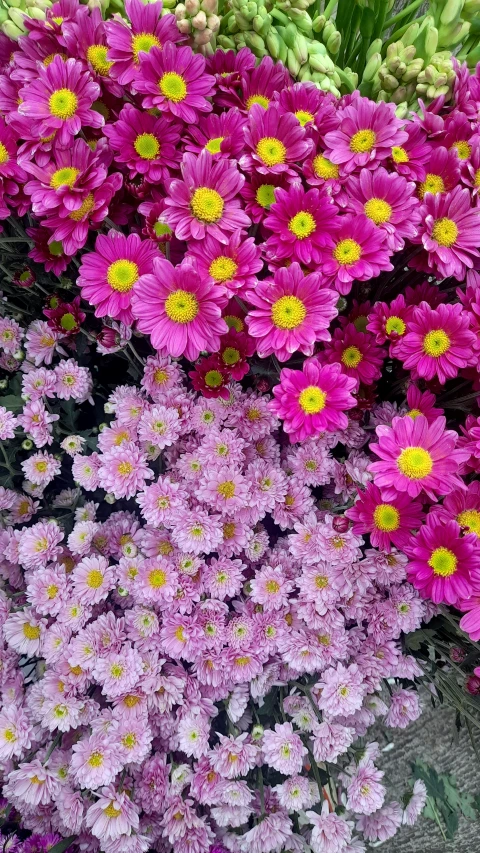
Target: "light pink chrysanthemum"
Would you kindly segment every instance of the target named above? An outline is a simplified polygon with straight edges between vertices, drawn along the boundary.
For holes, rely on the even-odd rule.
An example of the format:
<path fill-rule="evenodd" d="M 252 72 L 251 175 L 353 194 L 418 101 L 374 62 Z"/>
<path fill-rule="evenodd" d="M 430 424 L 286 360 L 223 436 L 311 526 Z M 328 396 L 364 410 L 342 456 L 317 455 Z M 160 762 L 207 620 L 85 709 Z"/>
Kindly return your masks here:
<path fill-rule="evenodd" d="M 285 775 L 290 775 L 301 772 L 303 764 L 303 758 L 307 754 L 307 750 L 302 741 L 299 735 L 294 732 L 292 724 L 288 722 L 281 724 L 276 724 L 274 730 L 268 729 L 264 731 L 262 742 L 262 751 L 264 756 L 265 762 L 279 772 Z"/>
<path fill-rule="evenodd" d="M 116 498 L 133 497 L 140 490 L 145 487 L 145 481 L 155 476 L 147 464 L 144 454 L 134 442 L 126 442 L 120 446 L 114 447 L 102 454 L 100 458 L 99 479 L 104 489 L 113 494 Z"/>

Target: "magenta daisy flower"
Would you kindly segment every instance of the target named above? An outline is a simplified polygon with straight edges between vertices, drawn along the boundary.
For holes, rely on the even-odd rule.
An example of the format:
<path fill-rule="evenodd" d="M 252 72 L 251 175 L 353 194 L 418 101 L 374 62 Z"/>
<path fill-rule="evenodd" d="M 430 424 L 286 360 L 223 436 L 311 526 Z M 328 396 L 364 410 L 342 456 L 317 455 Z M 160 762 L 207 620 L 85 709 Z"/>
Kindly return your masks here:
<path fill-rule="evenodd" d="M 274 399 L 270 403 L 270 408 L 283 422 L 283 428 L 289 435 L 292 443 L 304 440 L 312 435 L 317 435 L 324 431 L 332 432 L 341 429 L 346 429 L 349 421 L 344 411 L 355 406 L 356 402 L 351 393 L 355 388 L 355 380 L 345 375 L 338 364 L 321 366 L 317 360 L 309 359 L 304 362 L 302 371 L 283 368 L 280 374 L 280 384 L 273 388 Z"/>
<path fill-rule="evenodd" d="M 364 281 L 377 276 L 383 271 L 392 270 L 393 266 L 390 262 L 390 253 L 383 233 L 374 223 L 363 214 L 357 215 L 350 214 L 342 217 L 334 238 L 330 238 L 327 248 L 322 250 L 322 270 L 325 275 L 333 280 L 334 285 L 340 294 L 346 295 L 350 292 L 353 280 Z"/>
<path fill-rule="evenodd" d="M 394 346 L 406 333 L 408 324 L 413 312 L 412 306 L 407 306 L 402 293 L 388 304 L 383 302 L 376 302 L 368 316 L 367 330 L 375 335 L 376 344 L 384 344 L 388 339 Z M 391 347 L 391 354 L 397 353 L 395 349 Z"/>
<path fill-rule="evenodd" d="M 228 370 L 230 377 L 238 381 L 242 379 L 248 372 L 250 368 L 247 359 L 253 355 L 255 351 L 255 341 L 245 333 L 241 332 L 237 332 L 234 328 L 230 328 L 227 334 L 222 336 L 219 354 L 220 363 Z"/>
<path fill-rule="evenodd" d="M 269 214 L 264 221 L 264 226 L 272 232 L 266 243 L 266 253 L 278 259 L 289 258 L 304 264 L 318 264 L 322 258 L 321 248 L 332 241 L 338 221 L 336 207 L 327 193 L 316 188 L 305 191 L 300 183 L 293 183 L 287 191 L 280 188 L 275 191 L 275 203 L 271 206 Z"/>
<path fill-rule="evenodd" d="M 57 241 L 49 242 L 52 233 L 45 228 L 32 228 L 25 229 L 28 236 L 32 238 L 34 244 L 28 255 L 31 258 L 36 262 L 44 265 L 47 273 L 51 271 L 57 276 L 64 272 L 71 260 L 71 257 L 65 255 L 62 244 Z"/>
<path fill-rule="evenodd" d="M 460 169 L 458 159 L 455 153 L 441 146 L 431 150 L 428 158 L 425 177 L 419 187 L 419 195 L 422 200 L 427 193 L 434 195 L 440 195 L 451 191 L 458 185 L 460 178 Z"/>
<path fill-rule="evenodd" d="M 110 78 L 110 71 L 113 63 L 107 58 L 108 46 L 106 40 L 106 26 L 100 8 L 96 7 L 91 9 L 89 14 L 76 16 L 75 20 L 66 22 L 62 29 L 63 39 L 66 45 L 69 55 L 85 61 L 92 76 L 103 87 L 114 96 L 121 98 L 123 94 L 122 87 Z"/>
<path fill-rule="evenodd" d="M 243 112 L 249 112 L 256 104 L 266 110 L 274 99 L 275 95 L 291 83 L 291 77 L 285 65 L 281 62 L 275 63 L 270 56 L 264 56 L 258 66 L 252 66 L 245 56 L 242 57 L 241 77 L 229 76 L 232 61 L 224 58 L 220 65 L 226 69 L 222 72 L 227 74 L 225 82 L 219 81 L 219 87 L 221 91 L 216 97 L 217 104 L 226 107 L 237 106 Z M 235 63 L 235 71 L 240 65 L 240 60 L 238 56 Z M 215 73 L 219 73 L 217 64 Z"/>
<path fill-rule="evenodd" d="M 240 207 L 239 192 L 244 182 L 244 178 L 233 163 L 224 160 L 215 161 L 205 152 L 198 157 L 188 153 L 184 154 L 181 167 L 183 180 L 173 180 L 169 186 L 169 197 L 165 200 L 167 207 L 164 215 L 168 224 L 174 231 L 179 240 L 202 239 L 207 235 L 214 237 L 222 243 L 227 243 L 229 238 L 225 234 L 250 225 L 250 219 Z"/>
<path fill-rule="evenodd" d="M 135 82 L 135 90 L 143 95 L 142 104 L 145 109 L 156 108 L 161 112 L 168 112 L 189 124 L 197 123 L 200 114 L 211 112 L 213 105 L 206 99 L 213 94 L 214 78 L 205 73 L 205 60 L 202 55 L 193 53 L 190 47 L 177 47 L 171 42 L 167 42 L 163 50 L 155 46 L 148 55 L 142 55 L 139 75 Z"/>
<path fill-rule="evenodd" d="M 386 500 L 393 500 L 398 493 L 406 492 L 411 498 L 416 498 L 423 490 L 431 500 L 436 501 L 438 496 L 448 494 L 455 488 L 465 489 L 464 484 L 458 474 L 459 466 L 470 457 L 469 451 L 460 447 L 456 447 L 458 436 L 456 432 L 445 429 L 446 420 L 443 416 L 430 423 L 421 415 L 413 419 L 409 417 L 394 418 L 391 427 L 377 425 L 376 432 L 379 440 L 377 444 L 371 444 L 370 449 L 382 460 L 371 463 L 370 469 L 374 474 L 374 482 L 382 491 Z"/>
<path fill-rule="evenodd" d="M 307 137 L 304 129 L 292 114 L 281 115 L 277 106 L 273 106 L 266 110 L 258 104 L 253 106 L 250 112 L 248 124 L 245 129 L 245 141 L 247 152 L 240 160 L 241 168 L 249 172 L 255 171 L 265 175 L 286 173 L 294 178 L 297 174 L 296 164 L 300 164 L 308 155 L 313 147 L 313 142 Z"/>
<path fill-rule="evenodd" d="M 140 55 L 149 53 L 153 46 L 161 49 L 166 42 L 178 43 L 184 41 L 184 37 L 179 33 L 175 19 L 168 15 L 162 16 L 162 3 L 158 2 L 145 4 L 140 0 L 125 0 L 125 12 L 130 22 L 130 26 L 120 18 L 107 21 L 105 25 L 108 48 L 107 60 L 112 63 L 109 71 L 111 75 L 122 86 L 128 85 L 138 77 L 140 66 Z"/>
<path fill-rule="evenodd" d="M 395 105 L 391 103 L 375 103 L 365 97 L 356 97 L 349 105 L 338 110 L 339 124 L 338 128 L 325 134 L 325 156 L 334 163 L 340 165 L 343 172 L 350 173 L 359 168 L 376 168 L 379 162 L 390 156 L 394 146 L 401 146 L 408 138 L 407 133 L 401 129 L 403 122 L 395 116 Z"/>
<path fill-rule="evenodd" d="M 387 246 L 391 252 L 402 250 L 405 244 L 405 238 L 410 239 L 418 234 L 416 226 L 420 220 L 420 204 L 415 194 L 416 186 L 413 182 L 408 182 L 399 175 L 389 173 L 381 167 L 373 171 L 363 169 L 358 177 L 352 175 L 348 184 L 348 198 L 347 209 L 353 213 L 364 214 L 385 233 Z"/>
<path fill-rule="evenodd" d="M 226 92 L 233 91 L 240 81 L 242 73 L 255 69 L 256 64 L 256 60 L 249 48 L 243 47 L 238 52 L 233 50 L 218 50 L 206 57 L 206 69 L 208 73 L 214 75 L 219 89 Z"/>
<path fill-rule="evenodd" d="M 178 145 L 180 138 L 180 125 L 163 117 L 155 117 L 144 111 L 137 110 L 130 104 L 126 104 L 121 110 L 118 121 L 106 126 L 104 131 L 115 154 L 116 163 L 125 163 L 129 170 L 131 180 L 140 175 L 150 182 L 155 184 L 170 179 L 170 170 L 176 170 L 178 166 Z"/>
<path fill-rule="evenodd" d="M 81 289 L 82 297 L 96 307 L 95 314 L 98 318 L 106 316 L 130 325 L 134 319 L 130 305 L 134 286 L 140 277 L 153 271 L 153 259 L 159 256 L 154 244 L 149 240 L 142 241 L 137 234 L 124 235 L 112 229 L 106 236 L 98 235 L 95 245 L 95 251 L 83 255 L 77 283 Z"/>
<path fill-rule="evenodd" d="M 417 122 L 412 121 L 405 124 L 404 129 L 407 135 L 407 139 L 400 145 L 392 146 L 391 157 L 392 164 L 397 173 L 404 176 L 409 180 L 418 181 L 425 181 L 427 165 L 432 154 L 432 146 L 427 140 L 426 133 Z"/>
<path fill-rule="evenodd" d="M 472 268 L 480 253 L 478 249 L 478 231 L 480 224 L 480 209 L 471 207 L 470 192 L 457 186 L 451 193 L 434 195 L 428 193 L 420 210 L 422 224 L 418 237 L 412 241 L 421 243 L 428 254 L 428 268 L 440 278 L 453 276 L 460 281 L 464 280 L 467 269 Z"/>
<path fill-rule="evenodd" d="M 373 337 L 367 333 L 357 331 L 353 323 L 349 323 L 346 327 L 335 329 L 332 340 L 325 345 L 325 350 L 322 354 L 322 359 L 329 363 L 340 363 L 345 373 L 355 379 L 358 388 L 359 382 L 369 386 L 380 378 L 382 365 L 385 354 L 383 350 L 375 344 Z"/>
<path fill-rule="evenodd" d="M 276 174 L 265 175 L 254 172 L 251 176 L 251 181 L 246 181 L 242 189 L 241 194 L 246 201 L 245 210 L 254 223 L 263 222 L 266 213 L 276 201 L 275 196 L 275 190 L 279 187 L 286 188 L 288 185 L 286 175 L 283 173 L 278 175 Z"/>
<path fill-rule="evenodd" d="M 281 114 L 293 114 L 302 127 L 306 127 L 310 130 L 314 128 L 321 128 L 323 134 L 337 126 L 335 100 L 332 95 L 319 89 L 315 83 L 307 81 L 293 84 L 287 88 L 283 88 L 276 96 Z M 330 127 L 327 117 L 330 117 Z"/>
<path fill-rule="evenodd" d="M 411 561 L 407 565 L 408 579 L 424 598 L 429 598 L 435 603 L 457 604 L 461 599 L 469 598 L 474 588 L 478 588 L 480 584 L 480 550 L 477 543 L 477 538 L 472 534 L 461 535 L 460 525 L 454 521 L 445 521 L 431 514 L 415 537 L 411 538 L 409 545 L 405 549 Z"/>
<path fill-rule="evenodd" d="M 364 492 L 359 491 L 355 504 L 345 512 L 346 516 L 354 522 L 352 529 L 355 534 L 369 534 L 372 546 L 388 553 L 391 549 L 391 545 L 401 549 L 410 538 L 411 531 L 418 529 L 422 523 L 423 515 L 421 503 L 414 501 L 406 494 L 398 494 L 392 501 L 386 501 L 380 490 L 374 483 L 368 482 Z"/>
<path fill-rule="evenodd" d="M 412 384 L 407 391 L 407 404 L 409 408 L 406 415 L 413 419 L 421 415 L 425 416 L 429 424 L 438 417 L 444 415 L 444 410 L 440 408 L 435 408 L 435 395 L 428 391 L 422 392 L 416 385 Z"/>
<path fill-rule="evenodd" d="M 103 126 L 104 120 L 100 113 L 91 108 L 94 101 L 100 96 L 100 86 L 94 82 L 82 63 L 73 59 L 64 60 L 57 55 L 48 66 L 38 65 L 38 77 L 19 91 L 21 102 L 18 108 L 20 114 L 24 115 L 35 123 L 39 137 L 48 137 L 54 132 L 60 145 L 67 147 L 71 144 L 72 137 L 76 136 L 83 126 L 98 128 Z"/>
<path fill-rule="evenodd" d="M 10 178 L 23 183 L 25 179 L 25 174 L 22 168 L 17 162 L 17 151 L 16 136 L 10 127 L 6 125 L 4 119 L 0 117 L 0 178 Z"/>
<path fill-rule="evenodd" d="M 201 118 L 198 127 L 193 125 L 188 127 L 188 131 L 191 137 L 191 142 L 187 138 L 184 150 L 197 154 L 205 150 L 212 156 L 218 158 L 225 158 L 238 159 L 244 148 L 244 141 L 243 130 L 247 119 L 236 109 L 234 108 L 219 115 L 215 113 Z"/>
<path fill-rule="evenodd" d="M 155 258 L 153 262 L 153 274 L 142 276 L 135 286 L 132 302 L 132 309 L 140 331 L 150 335 L 152 346 L 174 357 L 184 355 L 192 362 L 198 358 L 201 351 L 218 351 L 220 344 L 220 336 L 227 333 L 228 328 L 221 316 L 222 307 L 226 304 L 226 297 L 222 289 L 206 280 L 202 281 L 195 269 L 187 261 L 174 268 L 166 259 Z"/>
<path fill-rule="evenodd" d="M 34 161 L 24 162 L 25 169 L 34 179 L 26 182 L 24 192 L 31 197 L 33 213 L 37 216 L 42 216 L 54 210 L 61 216 L 66 217 L 72 212 L 79 210 L 90 193 L 104 184 L 108 171 L 109 159 L 99 157 L 99 153 L 105 153 L 105 145 L 100 145 L 94 153 L 83 139 L 76 139 L 70 148 L 55 147 L 52 152 L 52 157 L 40 166 Z"/>
<path fill-rule="evenodd" d="M 395 349 L 395 356 L 403 362 L 404 368 L 413 372 L 413 377 L 418 376 L 431 381 L 436 375 L 441 384 L 456 377 L 460 369 L 476 363 L 478 358 L 476 335 L 469 329 L 470 315 L 463 309 L 461 304 L 441 304 L 434 310 L 425 301 L 418 306 L 413 308 L 413 316 L 409 322 L 406 334 L 399 341 Z"/>
<path fill-rule="evenodd" d="M 437 505 L 432 508 L 431 513 L 444 520 L 453 520 L 457 522 L 464 532 L 476 534 L 477 539 L 480 539 L 480 481 L 477 480 L 470 483 L 467 491 L 460 490 L 451 492 L 444 500 L 442 505 Z"/>
<path fill-rule="evenodd" d="M 221 242 L 208 234 L 202 242 L 194 243 L 189 247 L 189 256 L 195 259 L 197 270 L 202 277 L 208 277 L 215 283 L 224 287 L 230 297 L 237 291 L 242 291 L 250 287 L 255 287 L 257 282 L 256 275 L 263 267 L 263 262 L 261 258 L 261 248 L 256 245 L 254 238 L 246 237 L 243 231 L 237 230 L 229 238 L 227 243 Z"/>
<path fill-rule="evenodd" d="M 217 354 L 204 358 L 197 362 L 194 371 L 190 371 L 188 375 L 192 381 L 193 388 L 200 393 L 206 398 L 221 398 L 225 400 L 230 400 L 230 390 L 228 386 L 230 375 L 227 366 L 222 362 Z"/>
<path fill-rule="evenodd" d="M 263 358 L 274 353 L 280 361 L 287 361 L 295 351 L 299 351 L 309 356 L 313 354 L 315 341 L 330 339 L 328 330 L 330 323 L 337 315 L 337 295 L 335 291 L 321 287 L 321 277 L 317 272 L 304 276 L 299 264 L 293 263 L 290 267 L 277 270 L 273 279 L 259 282 L 254 290 L 248 291 L 244 296 L 245 300 L 255 307 L 247 314 L 246 321 L 250 335 L 257 340 L 257 353 Z"/>

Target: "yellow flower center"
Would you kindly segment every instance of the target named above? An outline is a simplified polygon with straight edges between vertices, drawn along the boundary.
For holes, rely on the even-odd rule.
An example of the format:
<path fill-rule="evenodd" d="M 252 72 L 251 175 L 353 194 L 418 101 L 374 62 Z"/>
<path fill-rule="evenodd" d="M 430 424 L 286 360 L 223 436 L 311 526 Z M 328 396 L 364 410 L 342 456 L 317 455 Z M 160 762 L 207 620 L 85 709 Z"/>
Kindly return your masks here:
<path fill-rule="evenodd" d="M 94 751 L 90 756 L 87 763 L 94 768 L 102 767 L 104 759 L 102 754 L 98 751 Z"/>
<path fill-rule="evenodd" d="M 234 537 L 236 526 L 235 528 L 235 523 L 231 522 L 226 522 L 223 526 L 223 534 L 224 540 L 228 540 Z"/>
<path fill-rule="evenodd" d="M 117 468 L 118 473 L 122 476 L 128 476 L 133 472 L 134 468 L 133 464 L 124 460 L 123 462 L 120 462 Z"/>
<path fill-rule="evenodd" d="M 294 114 L 297 119 L 303 128 L 307 123 L 314 121 L 314 115 L 307 111 L 301 110 L 294 113 Z"/>
<path fill-rule="evenodd" d="M 134 732 L 130 732 L 122 737 L 122 743 L 127 749 L 131 749 L 135 747 L 137 743 L 137 739 Z"/>
<path fill-rule="evenodd" d="M 250 110 L 254 104 L 258 104 L 265 109 L 267 109 L 271 100 L 265 96 L 257 94 L 258 95 L 253 95 L 248 98 L 246 104 L 247 110 Z"/>
<path fill-rule="evenodd" d="M 246 666 L 250 663 L 251 657 L 249 656 L 241 656 L 234 659 L 235 666 L 236 665 L 242 667 Z"/>
<path fill-rule="evenodd" d="M 323 575 L 316 575 L 315 578 L 315 586 L 319 589 L 323 589 L 327 587 L 328 585 L 328 577 Z"/>
<path fill-rule="evenodd" d="M 75 115 L 78 104 L 78 99 L 75 93 L 71 90 L 67 88 L 63 88 L 54 91 L 50 96 L 49 101 L 50 114 L 63 120 L 70 118 Z"/>
<path fill-rule="evenodd" d="M 214 280 L 222 282 L 232 279 L 236 273 L 239 265 L 231 258 L 226 256 L 220 255 L 211 262 L 209 269 L 209 274 Z"/>
<path fill-rule="evenodd" d="M 135 65 L 139 63 L 139 57 L 138 55 L 140 52 L 149 53 L 153 46 L 161 47 L 159 40 L 152 33 L 140 33 L 132 37 L 132 48 Z"/>
<path fill-rule="evenodd" d="M 181 642 L 185 642 L 185 637 L 184 630 L 183 626 L 179 626 L 175 631 L 175 638 Z"/>
<path fill-rule="evenodd" d="M 222 375 L 218 370 L 212 369 L 205 374 L 205 382 L 208 387 L 212 388 L 216 388 L 221 387 L 223 383 L 223 379 Z"/>
<path fill-rule="evenodd" d="M 39 626 L 35 626 L 28 623 L 25 623 L 23 627 L 23 632 L 26 639 L 31 640 L 37 640 L 40 636 L 41 630 Z"/>
<path fill-rule="evenodd" d="M 257 142 L 256 150 L 257 154 L 263 162 L 263 163 L 269 167 L 284 163 L 286 155 L 286 148 L 282 141 L 274 137 L 264 137 Z"/>
<path fill-rule="evenodd" d="M 409 162 L 409 156 L 404 148 L 395 145 L 392 149 L 392 159 L 397 163 L 405 163 Z"/>
<path fill-rule="evenodd" d="M 124 259 L 116 261 L 109 265 L 107 272 L 107 281 L 111 288 L 116 291 L 122 293 L 128 292 L 132 289 L 138 278 L 139 272 L 138 267 L 134 262 Z"/>
<path fill-rule="evenodd" d="M 103 809 L 105 815 L 109 818 L 117 818 L 121 813 L 121 809 L 117 809 L 114 805 L 112 801 L 105 809 Z"/>
<path fill-rule="evenodd" d="M 433 570 L 433 574 L 445 577 L 449 577 L 455 573 L 458 561 L 456 555 L 450 550 L 444 547 L 438 547 L 433 551 L 429 560 L 428 559 L 428 564 Z"/>
<path fill-rule="evenodd" d="M 425 353 L 431 357 L 438 358 L 449 350 L 451 341 L 449 337 L 443 329 L 436 330 L 432 330 L 425 335 L 423 343 L 423 349 Z"/>
<path fill-rule="evenodd" d="M 309 236 L 316 229 L 316 223 L 314 218 L 310 212 L 306 211 L 299 211 L 296 215 L 291 218 L 288 224 L 289 229 L 298 239 L 302 240 Z"/>
<path fill-rule="evenodd" d="M 46 592 L 48 599 L 54 599 L 56 596 L 59 590 L 58 586 L 51 584 L 46 588 Z"/>
<path fill-rule="evenodd" d="M 48 55 L 47 55 L 43 61 L 42 63 L 44 67 L 48 67 L 53 61 L 56 57 L 57 56 L 61 56 L 64 61 L 66 58 L 66 56 L 60 53 L 52 53 Z"/>
<path fill-rule="evenodd" d="M 225 137 L 221 136 L 220 137 L 216 137 L 209 140 L 205 146 L 206 150 L 213 155 L 220 153 L 221 149 L 221 143 L 224 141 Z"/>
<path fill-rule="evenodd" d="M 327 396 L 318 386 L 307 386 L 300 394 L 298 400 L 300 407 L 306 414 L 311 415 L 319 413 L 325 408 Z"/>
<path fill-rule="evenodd" d="M 381 504 L 376 507 L 373 515 L 375 526 L 380 530 L 384 532 L 391 532 L 397 530 L 400 525 L 400 513 L 395 507 L 389 504 Z"/>
<path fill-rule="evenodd" d="M 402 450 L 397 460 L 397 465 L 400 471 L 407 477 L 412 480 L 420 480 L 425 478 L 431 473 L 433 466 L 433 461 L 429 452 L 422 447 L 412 446 Z"/>
<path fill-rule="evenodd" d="M 316 175 L 320 178 L 325 180 L 338 178 L 339 174 L 339 166 L 335 164 L 319 153 L 313 160 L 313 168 Z"/>
<path fill-rule="evenodd" d="M 390 334 L 395 333 L 400 336 L 404 335 L 406 331 L 406 324 L 400 317 L 392 316 L 387 319 L 387 321 L 385 325 L 386 333 L 390 335 Z"/>
<path fill-rule="evenodd" d="M 354 346 L 349 346 L 342 352 L 341 360 L 344 365 L 349 368 L 355 368 L 359 365 L 363 358 L 362 354 L 358 347 Z"/>
<path fill-rule="evenodd" d="M 437 241 L 439 245 L 446 247 L 450 247 L 455 244 L 458 236 L 458 228 L 455 222 L 448 218 L 442 218 L 435 221 L 432 231 L 432 238 Z"/>
<path fill-rule="evenodd" d="M 6 729 L 3 733 L 4 739 L 8 742 L 14 742 L 18 739 L 17 738 L 14 732 L 10 729 Z"/>
<path fill-rule="evenodd" d="M 125 705 L 129 708 L 135 707 L 139 702 L 140 700 L 138 696 L 132 695 L 127 695 L 124 700 L 123 699 Z"/>
<path fill-rule="evenodd" d="M 471 147 L 467 141 L 461 140 L 463 141 L 458 141 L 453 144 L 452 148 L 456 150 L 458 155 L 459 159 L 466 160 L 470 157 L 471 153 Z"/>
<path fill-rule="evenodd" d="M 235 331 L 239 332 L 243 331 L 244 327 L 244 323 L 238 316 L 232 315 L 225 315 L 223 319 L 224 319 L 229 329 L 233 328 Z"/>
<path fill-rule="evenodd" d="M 468 529 L 472 533 L 480 537 L 480 511 L 471 509 L 473 510 L 465 510 L 457 516 L 457 521 L 460 526 Z"/>
<path fill-rule="evenodd" d="M 265 586 L 267 592 L 272 594 L 276 594 L 280 590 L 280 586 L 278 582 L 272 579 L 268 581 L 267 582 Z"/>
<path fill-rule="evenodd" d="M 375 144 L 376 140 L 376 136 L 375 132 L 369 129 L 364 129 L 356 132 L 352 137 L 350 141 L 350 149 L 355 153 L 365 153 L 371 151 Z"/>
<path fill-rule="evenodd" d="M 175 72 L 165 72 L 158 82 L 159 87 L 161 92 L 166 99 L 174 103 L 178 103 L 186 99 L 187 93 L 187 86 L 183 77 Z"/>
<path fill-rule="evenodd" d="M 257 188 L 255 197 L 258 204 L 265 209 L 268 209 L 275 201 L 275 196 L 274 192 L 275 188 L 273 185 L 266 184 L 262 184 Z"/>
<path fill-rule="evenodd" d="M 232 481 L 227 481 L 220 483 L 217 487 L 217 492 L 222 496 L 227 499 L 231 499 L 235 494 L 235 483 Z"/>
<path fill-rule="evenodd" d="M 38 778 L 39 777 L 35 775 L 29 779 L 32 784 L 41 785 L 45 784 L 45 780 L 42 780 Z"/>
<path fill-rule="evenodd" d="M 272 321 L 277 328 L 286 329 L 292 329 L 296 328 L 302 324 L 306 316 L 307 312 L 304 303 L 297 297 L 293 295 L 286 295 L 279 298 L 272 306 L 271 313 Z"/>
<path fill-rule="evenodd" d="M 117 663 L 113 663 L 110 668 L 110 672 L 111 676 L 115 678 L 121 678 L 124 672 L 124 668 L 121 664 Z"/>
<path fill-rule="evenodd" d="M 42 473 L 46 472 L 48 465 L 46 461 L 36 461 L 35 466 L 36 470 L 40 473 Z"/>
<path fill-rule="evenodd" d="M 237 364 L 240 359 L 240 354 L 239 350 L 233 347 L 226 347 L 222 353 L 222 360 L 226 365 L 231 366 Z"/>
<path fill-rule="evenodd" d="M 427 192 L 434 194 L 442 193 L 445 192 L 445 185 L 443 180 L 441 176 L 430 173 L 429 172 L 426 176 L 425 180 L 420 186 L 419 194 L 422 199 Z"/>
<path fill-rule="evenodd" d="M 94 209 L 95 201 L 93 193 L 89 193 L 82 204 L 80 208 L 74 211 L 69 214 L 69 218 L 75 221 L 81 221 L 85 217 Z"/>
<path fill-rule="evenodd" d="M 91 570 L 87 575 L 85 581 L 88 587 L 92 589 L 98 589 L 103 584 L 104 577 L 101 571 L 97 570 Z"/>
<path fill-rule="evenodd" d="M 480 187 L 480 169 L 478 169 L 475 174 L 475 178 L 474 183 L 476 188 Z"/>
<path fill-rule="evenodd" d="M 376 224 L 381 224 L 389 221 L 392 213 L 392 209 L 390 204 L 384 200 L 379 198 L 371 198 L 365 203 L 364 208 L 366 216 L 372 220 Z"/>
<path fill-rule="evenodd" d="M 0 164 L 6 163 L 8 161 L 9 157 L 8 152 L 5 146 L 1 143 L 0 144 Z"/>
<path fill-rule="evenodd" d="M 193 215 L 200 221 L 209 223 L 216 222 L 220 219 L 223 213 L 224 206 L 224 202 L 220 194 L 215 190 L 206 187 L 202 187 L 195 190 L 190 204 Z"/>
<path fill-rule="evenodd" d="M 107 46 L 101 45 L 92 45 L 88 47 L 86 54 L 88 60 L 96 72 L 103 76 L 108 76 L 111 67 L 114 63 L 107 60 Z"/>
<path fill-rule="evenodd" d="M 413 409 L 406 413 L 406 416 L 408 416 L 414 420 L 419 416 L 423 414 L 420 409 Z"/>
<path fill-rule="evenodd" d="M 164 370 L 160 368 L 159 368 L 155 371 L 154 376 L 154 380 L 156 384 L 161 385 L 165 384 L 168 380 L 168 373 Z"/>
<path fill-rule="evenodd" d="M 335 260 L 342 266 L 350 265 L 358 261 L 361 257 L 362 253 L 362 249 L 359 243 L 352 239 L 348 238 L 340 241 L 336 246 L 333 253 Z"/>
<path fill-rule="evenodd" d="M 51 255 L 57 257 L 61 256 L 63 253 L 63 247 L 61 242 L 57 241 L 53 241 L 49 244 L 48 248 Z"/>
<path fill-rule="evenodd" d="M 160 145 L 156 137 L 150 133 L 144 133 L 137 136 L 134 143 L 135 152 L 143 159 L 148 160 L 152 160 L 158 157 L 160 150 Z"/>
<path fill-rule="evenodd" d="M 148 577 L 148 581 L 151 587 L 156 589 L 161 588 L 166 584 L 167 578 L 165 571 L 158 569 L 154 569 L 149 573 Z"/>
<path fill-rule="evenodd" d="M 168 317 L 174 322 L 183 324 L 191 322 L 195 319 L 199 311 L 199 307 L 198 302 L 193 293 L 180 289 L 170 293 L 165 302 L 165 311 Z"/>

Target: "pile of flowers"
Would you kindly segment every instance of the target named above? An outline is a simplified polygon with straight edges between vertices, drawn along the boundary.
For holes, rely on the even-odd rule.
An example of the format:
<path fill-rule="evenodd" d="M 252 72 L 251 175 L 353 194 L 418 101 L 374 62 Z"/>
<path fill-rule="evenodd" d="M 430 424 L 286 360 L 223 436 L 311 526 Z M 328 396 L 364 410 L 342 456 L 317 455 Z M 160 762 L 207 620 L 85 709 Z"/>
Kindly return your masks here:
<path fill-rule="evenodd" d="M 396 116 L 394 103 L 375 103 L 357 92 L 338 99 L 309 82 L 295 84 L 285 67 L 265 56 L 258 65 L 249 49 L 196 55 L 159 3 L 128 2 L 129 21 L 108 20 L 74 0 L 60 0 L 39 20 L 26 21 L 28 36 L 0 42 L 1 317 L 0 484 L 1 657 L 0 768 L 6 826 L 20 826 L 5 849 L 30 853 L 56 846 L 114 853 L 276 853 L 361 853 L 368 842 L 385 841 L 422 812 L 427 792 L 420 781 L 397 802 L 384 786 L 380 747 L 369 731 L 377 719 L 388 728 L 403 728 L 421 714 L 416 686 L 424 671 L 403 642 L 445 604 L 463 611 L 462 628 L 480 638 L 480 421 L 475 410 L 480 359 L 480 309 L 478 77 L 457 63 L 452 105 L 440 98 L 407 119 Z"/>

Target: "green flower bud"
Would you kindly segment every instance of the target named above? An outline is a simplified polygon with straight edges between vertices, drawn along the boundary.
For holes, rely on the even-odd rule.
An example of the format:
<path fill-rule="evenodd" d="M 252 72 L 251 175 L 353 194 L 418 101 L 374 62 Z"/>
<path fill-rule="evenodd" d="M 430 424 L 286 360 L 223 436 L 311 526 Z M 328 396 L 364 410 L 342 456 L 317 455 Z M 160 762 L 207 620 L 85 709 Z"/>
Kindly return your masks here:
<path fill-rule="evenodd" d="M 254 725 L 251 731 L 251 737 L 254 742 L 256 742 L 260 740 L 263 736 L 264 732 L 264 728 L 261 724 L 257 724 L 255 725 Z"/>
<path fill-rule="evenodd" d="M 312 28 L 315 33 L 321 33 L 326 23 L 326 19 L 324 15 L 319 15 L 313 20 L 312 24 Z"/>
<path fill-rule="evenodd" d="M 29 439 L 25 439 L 22 443 L 21 446 L 23 450 L 28 451 L 32 449 L 34 445 L 33 446 L 33 441 Z"/>
<path fill-rule="evenodd" d="M 8 380 L 6 379 L 1 379 L 0 382 L 0 390 L 4 390 L 7 388 L 8 384 Z"/>
<path fill-rule="evenodd" d="M 327 41 L 326 46 L 329 53 L 334 56 L 339 52 L 341 44 L 341 33 L 335 30 L 332 34 Z"/>
<path fill-rule="evenodd" d="M 111 505 L 113 505 L 116 501 L 116 499 L 114 495 L 110 493 L 107 493 L 104 498 L 105 502 Z"/>

